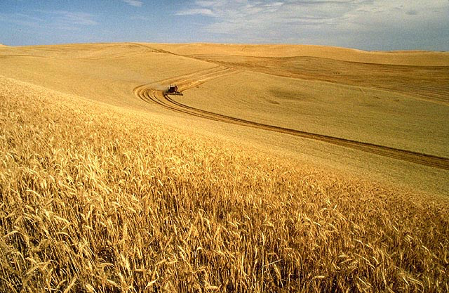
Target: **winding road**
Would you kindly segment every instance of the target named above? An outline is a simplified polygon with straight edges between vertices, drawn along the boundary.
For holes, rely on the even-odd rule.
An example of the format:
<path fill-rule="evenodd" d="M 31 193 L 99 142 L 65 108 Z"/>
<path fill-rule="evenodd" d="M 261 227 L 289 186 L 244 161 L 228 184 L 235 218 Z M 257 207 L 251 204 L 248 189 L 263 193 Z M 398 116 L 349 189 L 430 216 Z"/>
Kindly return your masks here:
<path fill-rule="evenodd" d="M 170 110 L 212 120 L 224 122 L 271 131 L 287 134 L 337 145 L 391 158 L 422 165 L 441 169 L 448 170 L 449 166 L 449 159 L 442 157 L 384 146 L 325 135 L 297 130 L 255 122 L 212 112 L 188 106 L 174 100 L 168 95 L 161 88 L 170 84 L 177 84 L 180 92 L 195 87 L 209 80 L 214 79 L 238 72 L 238 70 L 222 66 L 218 66 L 212 68 L 195 72 L 185 75 L 155 82 L 139 86 L 134 89 L 135 95 L 144 101 L 150 103 L 154 103 Z"/>

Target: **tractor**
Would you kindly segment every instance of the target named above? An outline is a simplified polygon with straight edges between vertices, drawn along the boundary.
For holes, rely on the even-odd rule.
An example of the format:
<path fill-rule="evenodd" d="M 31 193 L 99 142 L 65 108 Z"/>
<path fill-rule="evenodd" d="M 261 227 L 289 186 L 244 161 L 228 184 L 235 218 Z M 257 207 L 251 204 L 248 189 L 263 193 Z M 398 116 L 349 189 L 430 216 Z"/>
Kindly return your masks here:
<path fill-rule="evenodd" d="M 166 94 L 171 95 L 183 95 L 182 93 L 178 91 L 178 86 L 176 85 L 170 85 L 166 92 Z"/>

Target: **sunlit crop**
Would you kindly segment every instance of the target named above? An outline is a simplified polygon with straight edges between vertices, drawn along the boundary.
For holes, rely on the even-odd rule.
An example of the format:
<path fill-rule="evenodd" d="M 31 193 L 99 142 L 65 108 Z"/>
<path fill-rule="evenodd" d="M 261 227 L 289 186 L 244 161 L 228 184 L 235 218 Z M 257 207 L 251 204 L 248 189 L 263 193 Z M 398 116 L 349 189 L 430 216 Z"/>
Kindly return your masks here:
<path fill-rule="evenodd" d="M 247 149 L 161 127 L 125 111 L 1 77 L 0 85 L 0 292 L 90 291 L 178 291 L 263 292 L 267 291 L 322 292 L 348 291 L 357 292 L 448 292 L 448 202 L 444 199 L 434 198 L 337 175 Z"/>

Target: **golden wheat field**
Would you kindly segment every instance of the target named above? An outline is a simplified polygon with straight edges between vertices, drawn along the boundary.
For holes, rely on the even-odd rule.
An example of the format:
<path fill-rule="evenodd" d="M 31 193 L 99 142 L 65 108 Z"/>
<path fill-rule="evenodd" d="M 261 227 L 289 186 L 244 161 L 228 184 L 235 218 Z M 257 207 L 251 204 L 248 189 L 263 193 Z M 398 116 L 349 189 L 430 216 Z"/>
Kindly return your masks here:
<path fill-rule="evenodd" d="M 0 46 L 0 292 L 379 292 L 449 292 L 448 111 L 448 52 L 371 52 L 324 46 L 118 43 L 16 47 Z M 164 94 L 169 84 L 176 84 L 184 96 Z"/>

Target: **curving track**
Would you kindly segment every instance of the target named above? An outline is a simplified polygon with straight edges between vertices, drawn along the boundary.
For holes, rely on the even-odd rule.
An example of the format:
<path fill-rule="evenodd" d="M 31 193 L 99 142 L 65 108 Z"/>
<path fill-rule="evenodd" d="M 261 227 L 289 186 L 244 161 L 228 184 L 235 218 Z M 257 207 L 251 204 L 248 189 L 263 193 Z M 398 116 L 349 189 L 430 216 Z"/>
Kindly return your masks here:
<path fill-rule="evenodd" d="M 146 102 L 155 103 L 170 110 L 212 120 L 236 124 L 271 131 L 282 133 L 320 141 L 340 146 L 354 149 L 378 155 L 427 166 L 448 170 L 449 166 L 449 159 L 441 157 L 379 145 L 340 138 L 275 126 L 246 120 L 199 109 L 183 104 L 172 99 L 161 90 L 161 86 L 176 83 L 181 91 L 197 86 L 209 80 L 217 78 L 237 72 L 237 70 L 221 66 L 212 68 L 177 77 L 139 86 L 134 89 L 135 95 Z"/>

